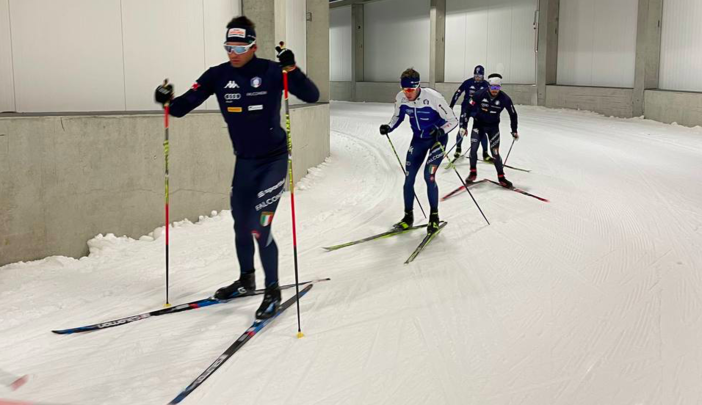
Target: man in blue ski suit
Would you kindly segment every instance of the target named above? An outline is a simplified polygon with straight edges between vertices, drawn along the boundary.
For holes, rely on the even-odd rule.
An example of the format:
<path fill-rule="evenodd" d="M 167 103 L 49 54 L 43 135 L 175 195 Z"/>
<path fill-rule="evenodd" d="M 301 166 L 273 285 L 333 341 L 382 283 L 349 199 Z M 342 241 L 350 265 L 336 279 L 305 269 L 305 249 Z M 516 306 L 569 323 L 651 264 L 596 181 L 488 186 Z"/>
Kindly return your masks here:
<path fill-rule="evenodd" d="M 248 18 L 241 16 L 233 19 L 227 26 L 224 46 L 230 61 L 208 69 L 186 93 L 174 99 L 172 85 L 160 85 L 156 91 L 156 101 L 170 106 L 170 115 L 182 117 L 200 105 L 212 95 L 216 95 L 221 112 L 227 125 L 236 158 L 230 201 L 234 223 L 235 243 L 240 269 L 240 278 L 232 284 L 216 290 L 214 298 L 226 299 L 235 294 L 253 294 L 255 289 L 254 238 L 257 243 L 265 277 L 265 292 L 263 301 L 256 313 L 257 318 L 264 319 L 275 315 L 282 300 L 278 280 L 278 250 L 271 231 L 272 221 L 285 186 L 287 171 L 287 148 L 286 133 L 280 126 L 280 111 L 283 86 L 283 70 L 288 71 L 289 91 L 305 102 L 315 102 L 320 98 L 318 89 L 295 64 L 294 55 L 290 50 L 277 48 L 279 63 L 255 57 L 257 48 L 255 26 Z"/>
<path fill-rule="evenodd" d="M 519 139 L 517 128 L 518 122 L 517 113 L 510 97 L 505 93 L 501 91 L 502 76 L 498 74 L 491 74 L 488 79 L 489 88 L 474 94 L 470 101 L 470 114 L 474 119 L 474 124 L 471 136 L 471 145 L 477 145 L 481 138 L 488 138 L 499 182 L 503 187 L 512 188 L 512 183 L 505 178 L 502 160 L 499 154 L 500 138 L 500 132 L 499 128 L 501 112 L 506 109 L 510 117 L 511 133 L 514 139 Z M 477 178 L 477 146 L 472 146 L 470 154 L 470 172 L 467 181 L 472 182 Z"/>
<path fill-rule="evenodd" d="M 460 128 L 456 138 L 456 150 L 454 156 L 456 159 L 460 156 L 462 151 L 461 146 L 464 136 L 469 133 L 467 126 L 468 126 L 470 108 L 469 104 L 470 98 L 476 93 L 488 87 L 487 82 L 483 80 L 484 76 L 484 67 L 478 64 L 474 69 L 474 78 L 466 79 L 456 91 L 449 106 L 452 110 L 462 93 L 466 93 L 461 104 L 461 111 L 459 127 Z M 487 161 L 491 160 L 488 151 L 487 139 L 483 138 L 481 142 L 483 149 L 483 159 Z"/>
<path fill-rule="evenodd" d="M 404 71 L 401 76 L 401 90 L 396 97 L 394 114 L 389 124 L 380 125 L 380 134 L 386 136 L 400 125 L 406 116 L 409 118 L 413 136 L 406 158 L 406 177 L 404 185 L 404 200 L 405 216 L 395 227 L 399 229 L 409 229 L 413 223 L 414 183 L 419 169 L 428 153 L 425 166 L 424 174 L 430 206 L 430 216 L 427 230 L 430 234 L 436 232 L 439 227 L 438 202 L 438 188 L 435 177 L 443 157 L 448 138 L 447 134 L 457 126 L 458 120 L 441 93 L 429 88 L 420 88 L 420 74 L 411 68 Z"/>

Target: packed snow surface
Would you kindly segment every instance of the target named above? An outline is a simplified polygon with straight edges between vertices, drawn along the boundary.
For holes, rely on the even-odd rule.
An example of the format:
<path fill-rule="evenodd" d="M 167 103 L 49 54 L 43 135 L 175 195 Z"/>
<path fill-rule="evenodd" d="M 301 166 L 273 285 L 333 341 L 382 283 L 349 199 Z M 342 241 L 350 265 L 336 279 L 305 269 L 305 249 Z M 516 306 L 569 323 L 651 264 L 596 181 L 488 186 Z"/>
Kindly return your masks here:
<path fill-rule="evenodd" d="M 299 183 L 296 195 L 300 279 L 332 277 L 301 299 L 303 339 L 296 338 L 297 324 L 294 307 L 275 320 L 183 402 L 193 404 L 696 404 L 702 400 L 702 130 L 637 119 L 616 119 L 585 112 L 518 106 L 521 139 L 514 145 L 508 164 L 532 170 L 528 173 L 507 169 L 507 177 L 518 187 L 552 201 L 548 204 L 486 182 L 471 189 L 491 224 L 487 225 L 467 192 L 441 203 L 440 215 L 449 225 L 411 265 L 402 264 L 425 234 L 421 230 L 332 252 L 321 248 L 385 231 L 401 218 L 403 174 L 386 138 L 378 135 L 378 126 L 390 120 L 392 104 L 332 103 L 331 157 Z M 165 404 L 177 395 L 250 325 L 261 296 L 85 334 L 58 336 L 49 330 L 85 325 L 161 308 L 164 302 L 164 228 L 137 240 L 103 234 L 89 241 L 91 255 L 80 260 L 58 257 L 0 267 L 0 371 L 16 375 L 31 374 L 30 382 L 15 392 L 0 387 L 0 398 L 64 404 Z M 205 297 L 238 276 L 230 213 L 226 211 L 173 224 L 171 235 L 171 302 L 179 303 Z M 280 249 L 281 283 L 294 281 L 289 194 L 284 195 L 273 226 Z M 460 185 L 456 172 L 441 167 L 437 176 L 441 196 Z M 390 135 L 403 160 L 411 135 L 407 122 Z M 511 141 L 506 114 L 503 123 L 502 155 L 506 157 Z M 480 162 L 477 177 L 496 179 L 494 166 Z M 423 205 L 428 211 L 425 186 L 420 174 L 415 187 Z M 464 159 L 456 167 L 464 178 L 469 172 Z M 414 217 L 425 222 L 417 206 Z M 259 288 L 264 278 L 259 266 Z"/>

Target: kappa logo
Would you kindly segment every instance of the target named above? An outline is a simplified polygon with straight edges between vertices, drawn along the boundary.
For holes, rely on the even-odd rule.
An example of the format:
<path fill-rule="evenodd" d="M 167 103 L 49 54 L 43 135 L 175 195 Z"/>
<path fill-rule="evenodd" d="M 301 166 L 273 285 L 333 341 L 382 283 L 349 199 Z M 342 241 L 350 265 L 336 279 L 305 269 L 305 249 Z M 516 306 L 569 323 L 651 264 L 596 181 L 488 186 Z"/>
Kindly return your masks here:
<path fill-rule="evenodd" d="M 235 89 L 239 88 L 239 85 L 235 82 L 237 81 L 231 80 L 223 87 L 226 89 Z"/>
<path fill-rule="evenodd" d="M 262 80 L 260 77 L 256 76 L 251 79 L 250 83 L 253 88 L 257 88 L 261 86 L 262 82 Z"/>

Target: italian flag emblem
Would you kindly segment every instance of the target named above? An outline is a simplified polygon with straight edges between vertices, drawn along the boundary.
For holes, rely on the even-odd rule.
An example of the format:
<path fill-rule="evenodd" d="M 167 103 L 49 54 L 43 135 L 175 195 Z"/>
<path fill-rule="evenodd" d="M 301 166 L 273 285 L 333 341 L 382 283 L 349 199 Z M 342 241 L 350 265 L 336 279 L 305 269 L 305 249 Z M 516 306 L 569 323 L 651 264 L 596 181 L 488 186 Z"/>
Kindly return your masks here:
<path fill-rule="evenodd" d="M 260 222 L 263 227 L 266 227 L 270 225 L 273 219 L 274 213 L 272 212 L 262 212 L 260 219 Z"/>

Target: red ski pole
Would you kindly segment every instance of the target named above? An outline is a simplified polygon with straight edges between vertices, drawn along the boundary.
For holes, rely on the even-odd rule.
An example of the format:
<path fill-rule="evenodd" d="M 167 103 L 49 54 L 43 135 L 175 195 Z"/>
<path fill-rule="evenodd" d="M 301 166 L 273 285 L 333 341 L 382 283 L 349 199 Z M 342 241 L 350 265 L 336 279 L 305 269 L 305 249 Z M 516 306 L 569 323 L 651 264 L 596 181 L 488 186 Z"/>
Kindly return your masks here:
<path fill-rule="evenodd" d="M 287 138 L 288 152 L 288 165 L 289 183 L 291 199 L 292 227 L 293 247 L 295 281 L 295 285 L 297 297 L 296 301 L 297 307 L 298 332 L 297 337 L 300 338 L 304 336 L 301 330 L 301 320 L 299 298 L 299 283 L 298 260 L 297 250 L 296 227 L 295 205 L 294 192 L 293 166 L 292 153 L 292 145 L 289 102 L 288 81 L 288 72 L 283 70 L 284 103 L 285 109 L 285 121 Z M 284 43 L 280 41 L 280 47 L 284 49 Z"/>

